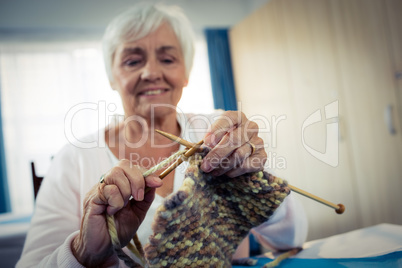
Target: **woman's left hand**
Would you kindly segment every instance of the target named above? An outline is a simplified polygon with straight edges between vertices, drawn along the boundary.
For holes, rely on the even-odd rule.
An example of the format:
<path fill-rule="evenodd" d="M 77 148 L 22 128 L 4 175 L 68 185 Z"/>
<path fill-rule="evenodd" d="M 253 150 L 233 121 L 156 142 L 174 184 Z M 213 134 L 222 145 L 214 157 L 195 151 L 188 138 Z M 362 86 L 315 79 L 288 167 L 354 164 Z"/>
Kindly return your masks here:
<path fill-rule="evenodd" d="M 263 170 L 267 157 L 264 147 L 264 142 L 258 135 L 259 129 L 257 124 L 253 121 L 248 120 L 244 113 L 235 111 L 226 111 L 213 123 L 204 138 L 204 144 L 212 149 L 204 158 L 201 167 L 204 172 L 212 172 L 212 175 L 217 176 L 224 174 L 230 177 L 235 177 L 246 173 L 259 171 Z"/>

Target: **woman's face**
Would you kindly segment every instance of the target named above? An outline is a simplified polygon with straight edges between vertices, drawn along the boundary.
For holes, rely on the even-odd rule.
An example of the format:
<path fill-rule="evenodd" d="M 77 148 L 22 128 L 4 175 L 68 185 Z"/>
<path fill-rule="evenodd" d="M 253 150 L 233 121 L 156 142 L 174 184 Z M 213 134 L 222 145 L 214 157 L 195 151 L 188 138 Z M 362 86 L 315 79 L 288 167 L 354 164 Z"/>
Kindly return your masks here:
<path fill-rule="evenodd" d="M 178 40 L 170 25 L 164 23 L 158 29 L 145 37 L 136 41 L 119 45 L 116 50 L 112 65 L 113 82 L 111 82 L 112 88 L 118 91 L 121 97 L 126 116 L 137 115 L 148 118 L 159 118 L 176 111 L 174 110 L 181 97 L 183 88 L 187 83 L 187 78 L 185 74 L 185 65 L 182 50 Z"/>

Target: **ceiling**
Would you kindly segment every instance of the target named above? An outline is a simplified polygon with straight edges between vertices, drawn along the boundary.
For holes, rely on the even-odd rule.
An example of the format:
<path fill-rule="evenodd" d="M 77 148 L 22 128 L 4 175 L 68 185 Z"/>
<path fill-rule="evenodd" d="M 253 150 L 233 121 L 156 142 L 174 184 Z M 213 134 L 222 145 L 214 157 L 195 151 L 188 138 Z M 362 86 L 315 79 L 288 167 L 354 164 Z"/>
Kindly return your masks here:
<path fill-rule="evenodd" d="M 66 1 L 44 0 L 15 0 L 11 1 L 7 0 L 0 0 L 0 38 L 5 38 L 14 36 L 29 35 L 34 36 L 49 33 L 56 34 L 77 33 L 92 34 L 96 37 L 101 34 L 108 23 L 113 17 L 140 1 L 130 0 L 70 0 Z M 178 5 L 183 9 L 189 18 L 195 30 L 198 31 L 208 27 L 229 27 L 240 21 L 269 0 L 166 0 L 162 3 Z M 150 2 L 162 2 L 160 1 L 147 1 Z"/>

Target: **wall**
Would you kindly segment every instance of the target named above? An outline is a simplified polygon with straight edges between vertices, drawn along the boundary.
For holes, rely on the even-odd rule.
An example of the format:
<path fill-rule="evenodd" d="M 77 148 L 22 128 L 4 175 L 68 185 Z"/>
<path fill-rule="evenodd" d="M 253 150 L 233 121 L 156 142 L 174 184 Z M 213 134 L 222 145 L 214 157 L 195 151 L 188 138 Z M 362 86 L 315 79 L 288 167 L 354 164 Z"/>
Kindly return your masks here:
<path fill-rule="evenodd" d="M 343 216 L 336 215 L 331 209 L 300 196 L 310 222 L 309 239 L 320 238 L 384 222 L 402 224 L 402 214 L 398 205 L 402 203 L 402 197 L 399 192 L 402 187 L 402 134 L 400 112 L 402 107 L 400 80 L 395 74 L 401 72 L 401 34 L 402 2 L 395 0 L 306 0 L 302 1 L 288 0 L 273 0 L 233 27 L 231 31 L 232 53 L 237 94 L 245 113 L 260 118 L 260 125 L 265 131 L 270 168 L 293 185 L 333 202 L 346 204 L 346 212 Z M 391 132 L 387 126 L 390 120 L 395 131 Z M 391 107 L 390 116 L 386 116 L 387 107 Z"/>

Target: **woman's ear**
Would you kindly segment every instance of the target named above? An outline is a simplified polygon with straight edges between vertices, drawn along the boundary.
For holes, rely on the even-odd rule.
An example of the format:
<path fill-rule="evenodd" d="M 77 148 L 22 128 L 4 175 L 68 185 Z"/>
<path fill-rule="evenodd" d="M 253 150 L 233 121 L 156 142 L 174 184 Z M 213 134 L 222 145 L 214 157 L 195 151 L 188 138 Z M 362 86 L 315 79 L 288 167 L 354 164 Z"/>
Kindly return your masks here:
<path fill-rule="evenodd" d="M 184 82 L 184 86 L 182 87 L 186 87 L 188 84 L 188 79 L 185 79 Z"/>

